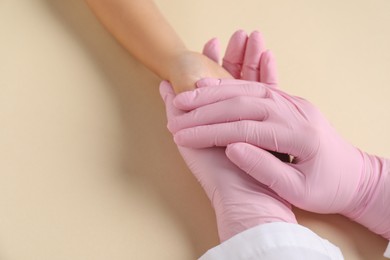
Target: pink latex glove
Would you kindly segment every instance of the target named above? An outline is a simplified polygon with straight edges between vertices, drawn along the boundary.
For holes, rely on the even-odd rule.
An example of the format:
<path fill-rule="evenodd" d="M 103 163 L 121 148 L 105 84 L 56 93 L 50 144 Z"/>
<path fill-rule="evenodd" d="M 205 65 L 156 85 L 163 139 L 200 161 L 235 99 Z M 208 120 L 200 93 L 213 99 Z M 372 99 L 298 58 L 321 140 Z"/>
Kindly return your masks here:
<path fill-rule="evenodd" d="M 231 74 L 236 79 L 241 79 L 261 82 L 268 85 L 266 86 L 277 88 L 278 79 L 277 78 L 277 72 L 275 60 L 270 50 L 265 50 L 265 46 L 263 38 L 260 32 L 254 31 L 248 36 L 244 30 L 237 30 L 231 37 L 228 44 L 222 64 L 223 68 Z M 220 60 L 220 46 L 218 38 L 213 38 L 204 45 L 203 54 L 212 60 L 219 64 Z M 215 79 L 210 79 L 211 83 L 206 80 L 202 80 L 196 83 L 198 88 L 206 86 L 215 83 Z M 275 152 L 270 152 L 282 161 L 289 161 L 289 157 L 288 155 Z M 230 79 L 220 79 L 226 83 L 230 81 Z M 257 89 L 255 88 L 253 93 L 257 93 Z"/>
<path fill-rule="evenodd" d="M 341 137 L 318 110 L 309 102 L 301 98 L 289 95 L 282 91 L 259 83 L 238 81 L 234 85 L 230 79 L 225 87 L 224 81 L 214 80 L 215 86 L 210 86 L 181 94 L 174 101 L 175 105 L 184 110 L 194 109 L 169 121 L 170 128 L 175 133 L 175 141 L 178 145 L 195 148 L 201 148 L 217 146 L 227 146 L 226 153 L 230 160 L 248 174 L 275 191 L 279 195 L 291 203 L 303 209 L 319 213 L 340 213 L 361 224 L 390 240 L 390 161 L 386 159 L 364 153 L 347 142 Z M 283 163 L 263 149 L 289 154 L 294 157 L 292 163 Z M 213 81 L 208 79 L 203 81 L 209 84 Z M 252 92 L 257 88 L 257 93 Z"/>
<path fill-rule="evenodd" d="M 270 86 L 276 86 L 277 82 L 277 72 L 274 58 L 271 51 L 265 50 L 265 46 L 262 35 L 257 31 L 252 32 L 248 38 L 247 34 L 242 30 L 238 30 L 230 38 L 222 64 L 223 68 L 229 72 L 235 79 L 241 79 L 255 81 L 264 83 Z M 218 39 L 214 38 L 205 44 L 203 51 L 202 53 L 219 64 L 219 58 L 220 48 Z"/>
<path fill-rule="evenodd" d="M 273 222 L 285 222 L 296 223 L 295 217 L 291 210 L 291 205 L 279 197 L 271 190 L 259 183 L 254 179 L 243 172 L 228 159 L 223 148 L 193 149 L 178 146 L 179 150 L 186 163 L 199 182 L 202 186 L 210 200 L 215 210 L 217 221 L 220 240 L 223 241 L 238 233 L 255 226 L 266 223 Z M 160 85 L 160 93 L 165 102 L 168 121 L 174 117 L 184 114 L 173 105 L 174 93 L 168 82 L 163 81 Z M 210 43 L 205 46 L 205 54 L 216 57 L 220 50 Z M 246 45 L 236 46 L 244 54 Z M 263 48 L 256 48 L 257 52 L 262 52 Z M 231 39 L 236 39 L 238 34 L 234 34 Z M 232 49 L 234 46 L 234 42 L 229 44 Z M 225 56 L 229 61 L 229 52 Z M 254 38 L 258 39 L 259 35 Z"/>
<path fill-rule="evenodd" d="M 262 224 L 272 222 L 285 222 L 296 223 L 295 217 L 291 210 L 291 206 L 272 191 L 245 173 L 235 165 L 226 157 L 224 148 L 193 149 L 179 146 L 178 148 L 184 160 L 205 191 L 212 204 L 216 214 L 219 236 L 221 241 L 225 241 L 234 235 L 252 227 Z M 173 100 L 175 96 L 174 92 L 168 82 L 164 81 L 160 84 L 160 93 L 165 102 L 167 115 L 168 120 L 175 116 L 180 116 L 183 112 L 177 109 L 173 104 Z"/>

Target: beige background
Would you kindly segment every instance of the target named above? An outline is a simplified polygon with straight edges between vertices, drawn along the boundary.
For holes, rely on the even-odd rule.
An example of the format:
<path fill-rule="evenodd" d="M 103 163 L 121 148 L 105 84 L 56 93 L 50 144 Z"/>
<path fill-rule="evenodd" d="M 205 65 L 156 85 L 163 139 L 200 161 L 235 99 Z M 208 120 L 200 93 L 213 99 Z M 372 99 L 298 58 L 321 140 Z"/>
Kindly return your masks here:
<path fill-rule="evenodd" d="M 81 0 L 1 0 L 0 5 L 0 251 L 0 260 L 49 259 L 142 259 L 194 259 L 218 242 L 213 213 L 206 197 L 182 161 L 165 127 L 164 109 L 158 94 L 158 80 L 130 57 L 99 24 Z M 294 1 L 158 0 L 158 4 L 190 48 L 200 50 L 204 41 L 215 36 L 220 37 L 224 47 L 230 34 L 237 28 L 262 30 L 269 47 L 277 57 L 282 85 L 288 92 L 306 97 L 319 106 L 345 138 L 366 151 L 390 157 L 390 122 L 388 114 L 390 107 L 390 50 L 390 0 L 358 1 L 322 1 L 302 0 Z M 341 247 L 347 259 L 380 259 L 387 242 L 340 216 L 321 216 L 296 210 L 301 222 Z"/>

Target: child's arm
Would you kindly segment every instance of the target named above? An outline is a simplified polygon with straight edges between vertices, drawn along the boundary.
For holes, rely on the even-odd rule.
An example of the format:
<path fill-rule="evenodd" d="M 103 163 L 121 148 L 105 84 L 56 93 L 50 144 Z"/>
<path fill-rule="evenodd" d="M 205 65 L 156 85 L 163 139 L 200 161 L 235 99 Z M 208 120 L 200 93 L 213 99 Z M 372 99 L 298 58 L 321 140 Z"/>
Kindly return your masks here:
<path fill-rule="evenodd" d="M 93 11 L 104 25 L 129 52 L 151 70 L 163 79 L 169 80 L 173 85 L 177 93 L 194 88 L 194 83 L 199 79 L 205 77 L 229 77 L 228 73 L 214 62 L 202 55 L 191 51 L 187 49 L 183 42 L 159 11 L 157 7 L 152 0 L 85 0 Z"/>

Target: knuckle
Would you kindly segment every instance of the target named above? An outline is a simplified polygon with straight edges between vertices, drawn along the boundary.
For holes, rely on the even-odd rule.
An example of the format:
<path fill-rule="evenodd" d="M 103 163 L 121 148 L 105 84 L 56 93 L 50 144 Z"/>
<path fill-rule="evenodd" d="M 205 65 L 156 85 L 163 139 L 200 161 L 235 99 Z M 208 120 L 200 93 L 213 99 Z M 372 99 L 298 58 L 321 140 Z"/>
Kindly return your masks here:
<path fill-rule="evenodd" d="M 243 67 L 248 71 L 253 72 L 257 72 L 259 70 L 259 66 L 251 64 L 245 64 Z"/>

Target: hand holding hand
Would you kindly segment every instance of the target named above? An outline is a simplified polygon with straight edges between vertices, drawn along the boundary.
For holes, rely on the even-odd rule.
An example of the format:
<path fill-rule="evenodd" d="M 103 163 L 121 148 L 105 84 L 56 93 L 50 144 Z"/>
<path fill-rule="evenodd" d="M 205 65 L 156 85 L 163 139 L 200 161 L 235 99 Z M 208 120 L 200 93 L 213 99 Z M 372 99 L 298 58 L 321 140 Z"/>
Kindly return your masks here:
<path fill-rule="evenodd" d="M 245 174 L 226 157 L 224 149 L 220 148 L 196 149 L 187 148 L 178 146 L 179 150 L 185 161 L 206 192 L 215 210 L 216 214 L 220 239 L 223 241 L 240 232 L 254 226 L 270 222 L 285 222 L 296 223 L 295 217 L 291 210 L 290 205 L 280 198 L 272 191 L 256 181 L 251 177 Z M 256 45 L 252 43 L 262 43 L 261 37 L 258 33 L 252 34 L 249 38 L 247 47 L 247 36 L 242 30 L 233 35 L 229 43 L 228 51 L 225 56 L 225 62 L 232 60 L 226 69 L 235 75 L 241 75 L 241 65 L 234 63 L 235 54 L 234 49 L 243 55 L 239 62 L 244 61 L 244 55 L 247 48 L 259 58 L 264 51 L 262 44 Z M 168 120 L 184 114 L 173 105 L 175 94 L 170 85 L 166 82 L 162 82 L 160 86 L 160 92 L 165 102 Z M 204 54 L 218 62 L 219 50 L 215 40 L 211 40 L 204 48 Z M 275 72 L 272 66 L 268 66 L 268 70 L 264 69 L 263 72 L 264 78 L 272 78 Z M 260 72 L 260 59 L 257 59 L 257 63 L 252 64 L 258 68 L 256 73 Z M 244 78 L 252 74 L 244 73 Z M 244 44 L 237 44 L 239 42 Z"/>
<path fill-rule="evenodd" d="M 265 45 L 262 37 L 260 33 L 256 31 L 251 33 L 250 37 L 242 30 L 237 30 L 230 38 L 225 55 L 222 62 L 222 68 L 219 64 L 220 49 L 218 39 L 212 39 L 205 44 L 203 51 L 203 55 L 195 52 L 185 51 L 174 59 L 169 67 L 170 71 L 168 79 L 177 94 L 186 91 L 194 89 L 197 81 L 203 78 L 232 78 L 256 81 L 264 83 L 270 86 L 276 86 L 277 82 L 277 76 L 275 63 L 271 52 L 265 49 Z"/>
<path fill-rule="evenodd" d="M 205 191 L 211 202 L 215 211 L 218 227 L 219 236 L 221 241 L 225 241 L 234 235 L 252 227 L 262 224 L 272 222 L 283 222 L 296 223 L 295 216 L 291 210 L 291 206 L 272 191 L 245 173 L 232 163 L 226 156 L 223 148 L 194 149 L 179 146 L 178 148 L 187 165 Z M 160 92 L 166 106 L 167 116 L 168 120 L 176 116 L 180 116 L 183 112 L 179 110 L 173 105 L 174 93 L 168 82 L 163 81 L 160 85 Z"/>
<path fill-rule="evenodd" d="M 195 89 L 197 81 L 204 77 L 206 77 L 233 78 L 227 71 L 212 60 L 206 56 L 195 52 L 185 51 L 172 60 L 171 64 L 168 64 L 169 72 L 168 80 L 172 85 L 176 93 L 180 93 L 184 91 L 187 91 Z"/>
<path fill-rule="evenodd" d="M 173 101 L 178 108 L 192 111 L 171 119 L 168 126 L 175 134 L 175 140 L 178 145 L 195 148 L 201 148 L 218 146 L 222 147 L 227 146 L 226 153 L 230 160 L 247 173 L 273 190 L 279 195 L 300 208 L 319 213 L 340 213 L 362 224 L 378 234 L 390 240 L 390 208 L 388 204 L 390 197 L 390 164 L 389 160 L 370 155 L 359 150 L 344 140 L 317 109 L 309 102 L 301 98 L 289 95 L 282 91 L 259 83 L 238 81 L 234 83 L 230 79 L 227 83 L 222 80 L 218 86 L 210 86 L 181 94 Z M 283 163 L 263 149 L 289 154 L 295 159 L 290 163 Z M 206 83 L 211 81 L 207 78 Z"/>

